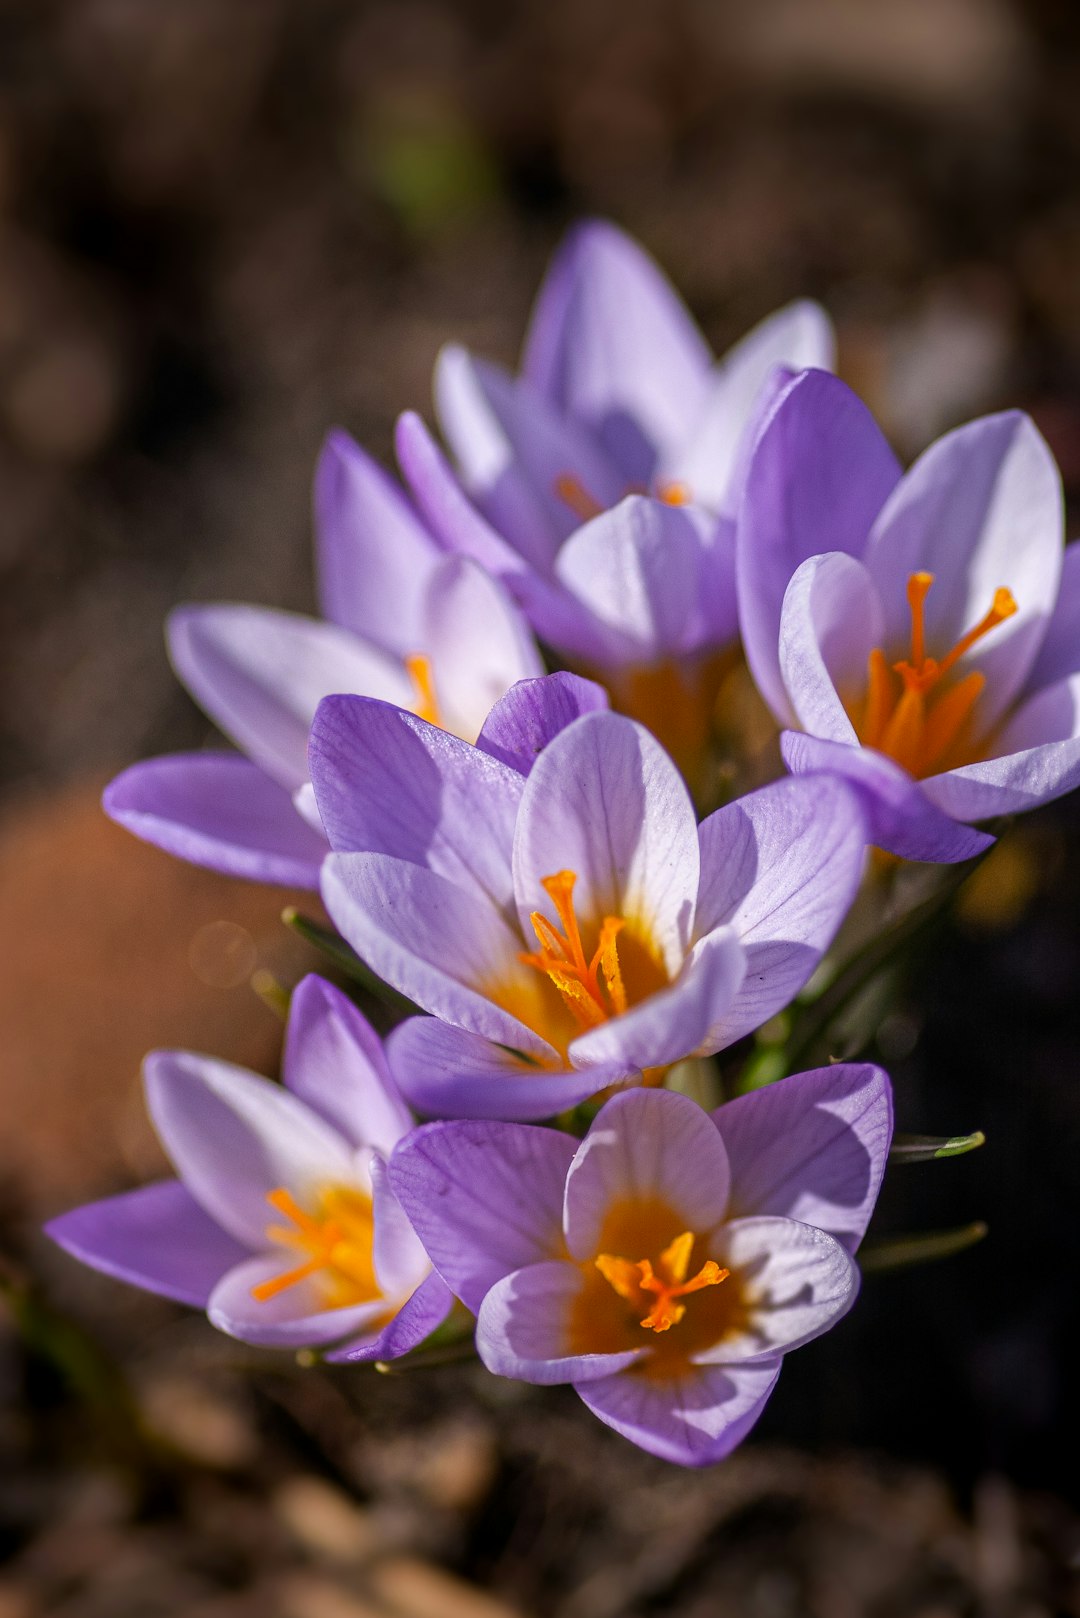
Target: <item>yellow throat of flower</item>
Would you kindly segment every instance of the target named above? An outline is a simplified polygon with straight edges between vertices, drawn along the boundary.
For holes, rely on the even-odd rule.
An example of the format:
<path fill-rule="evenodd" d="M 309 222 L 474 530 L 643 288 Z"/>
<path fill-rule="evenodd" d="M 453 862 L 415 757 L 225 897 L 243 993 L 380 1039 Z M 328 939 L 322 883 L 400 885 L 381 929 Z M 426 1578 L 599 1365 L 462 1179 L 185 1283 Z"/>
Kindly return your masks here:
<path fill-rule="evenodd" d="M 382 1295 L 374 1272 L 373 1251 L 374 1224 L 371 1198 L 356 1188 L 334 1185 L 322 1188 L 314 1199 L 315 1212 L 302 1207 L 284 1186 L 267 1194 L 267 1201 L 289 1223 L 268 1225 L 265 1236 L 273 1243 L 292 1251 L 300 1260 L 276 1276 L 252 1288 L 252 1297 L 262 1303 L 309 1278 L 316 1279 L 325 1296 L 325 1307 L 336 1308 L 374 1301 Z"/>
<path fill-rule="evenodd" d="M 1017 611 L 1017 603 L 1008 588 L 996 589 L 990 610 L 939 659 L 926 655 L 924 604 L 935 575 L 921 570 L 908 577 L 907 596 L 911 617 L 910 657 L 890 664 L 883 649 L 876 647 L 870 652 L 865 698 L 848 708 L 860 742 L 888 755 L 918 779 L 971 760 L 970 721 L 974 705 L 985 683 L 985 676 L 976 670 L 951 683 L 947 677 L 964 654 Z"/>

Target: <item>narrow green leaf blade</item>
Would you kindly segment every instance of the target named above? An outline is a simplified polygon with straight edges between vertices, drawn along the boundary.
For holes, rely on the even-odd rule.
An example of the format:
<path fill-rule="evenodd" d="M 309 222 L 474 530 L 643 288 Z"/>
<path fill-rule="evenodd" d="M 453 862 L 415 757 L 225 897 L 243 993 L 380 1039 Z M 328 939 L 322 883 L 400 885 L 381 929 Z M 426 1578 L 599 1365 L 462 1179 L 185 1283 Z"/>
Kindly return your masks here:
<path fill-rule="evenodd" d="M 968 1134 L 949 1137 L 937 1137 L 917 1135 L 899 1135 L 894 1138 L 890 1153 L 894 1161 L 908 1163 L 922 1162 L 964 1155 L 983 1146 L 986 1140 L 984 1132 L 978 1129 Z"/>
<path fill-rule="evenodd" d="M 947 1258 L 964 1251 L 984 1239 L 988 1232 L 988 1227 L 984 1221 L 975 1221 L 967 1225 L 950 1230 L 899 1236 L 865 1244 L 859 1251 L 858 1260 L 863 1273 L 880 1273 Z"/>
<path fill-rule="evenodd" d="M 420 1012 L 421 1008 L 377 977 L 341 937 L 289 906 L 282 913 L 282 921 L 306 941 L 323 954 L 343 973 L 362 986 L 370 993 L 398 1011 L 411 1014 Z"/>

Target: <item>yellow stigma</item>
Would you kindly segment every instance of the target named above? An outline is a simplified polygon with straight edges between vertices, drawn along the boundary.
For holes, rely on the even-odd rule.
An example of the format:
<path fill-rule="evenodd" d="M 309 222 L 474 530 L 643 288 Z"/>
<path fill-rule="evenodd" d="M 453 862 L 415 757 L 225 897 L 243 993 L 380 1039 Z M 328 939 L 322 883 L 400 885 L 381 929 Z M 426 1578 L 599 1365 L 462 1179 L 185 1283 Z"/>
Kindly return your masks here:
<path fill-rule="evenodd" d="M 618 1295 L 638 1307 L 645 1304 L 642 1293 L 653 1295 L 655 1299 L 639 1323 L 640 1327 L 659 1333 L 666 1332 L 681 1321 L 686 1313 L 686 1305 L 674 1301 L 725 1281 L 731 1273 L 712 1260 L 706 1261 L 694 1276 L 686 1279 L 695 1236 L 687 1230 L 678 1236 L 660 1253 L 657 1269 L 648 1258 L 633 1261 L 607 1253 L 600 1253 L 594 1261 L 596 1268 Z"/>
<path fill-rule="evenodd" d="M 326 1296 L 326 1307 L 342 1307 L 375 1300 L 382 1295 L 374 1273 L 373 1250 L 374 1224 L 371 1198 L 352 1187 L 328 1186 L 316 1196 L 316 1213 L 302 1207 L 284 1186 L 268 1193 L 267 1202 L 290 1223 L 286 1225 L 270 1224 L 265 1231 L 268 1240 L 302 1255 L 300 1262 L 272 1278 L 252 1288 L 252 1295 L 258 1303 L 267 1301 L 308 1278 L 317 1278 Z"/>
<path fill-rule="evenodd" d="M 432 724 L 445 728 L 444 722 L 438 700 L 431 661 L 425 654 L 412 654 L 404 658 L 404 667 L 413 686 L 414 698 L 412 710 L 418 717 Z"/>
<path fill-rule="evenodd" d="M 577 878 L 573 871 L 565 870 L 542 879 L 542 886 L 550 897 L 563 928 L 562 934 L 540 911 L 533 911 L 530 917 L 540 948 L 538 952 L 520 954 L 522 962 L 547 975 L 583 1030 L 591 1028 L 627 1010 L 627 998 L 619 960 L 617 938 L 625 923 L 620 917 L 605 917 L 601 924 L 598 944 L 590 959 L 586 957 L 574 906 L 573 891 Z"/>
<path fill-rule="evenodd" d="M 925 600 L 934 582 L 934 574 L 920 570 L 909 577 L 906 594 L 911 615 L 910 657 L 890 664 L 883 649 L 876 647 L 869 654 L 866 694 L 859 715 L 854 720 L 859 741 L 888 755 L 919 779 L 947 766 L 971 761 L 957 756 L 975 703 L 985 683 L 985 676 L 974 670 L 953 684 L 941 684 L 963 655 L 1019 609 L 1011 592 L 1002 586 L 995 591 L 991 607 L 979 622 L 961 636 L 940 660 L 926 654 Z"/>

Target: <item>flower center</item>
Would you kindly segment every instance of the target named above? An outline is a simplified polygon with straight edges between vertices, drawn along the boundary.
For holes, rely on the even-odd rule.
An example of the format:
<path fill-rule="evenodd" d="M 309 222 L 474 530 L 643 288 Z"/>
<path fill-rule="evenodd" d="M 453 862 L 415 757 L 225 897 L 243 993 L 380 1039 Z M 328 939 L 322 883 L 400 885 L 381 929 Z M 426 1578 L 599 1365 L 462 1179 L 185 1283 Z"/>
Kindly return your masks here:
<path fill-rule="evenodd" d="M 540 948 L 536 953 L 521 952 L 520 961 L 549 977 L 581 1028 L 590 1029 L 627 1010 L 628 1001 L 619 958 L 617 937 L 625 925 L 623 917 L 603 917 L 598 942 L 590 958 L 586 956 L 574 907 L 573 891 L 577 878 L 573 871 L 565 870 L 542 879 L 542 885 L 552 901 L 564 931 L 560 932 L 540 911 L 533 911 L 530 917 Z"/>
<path fill-rule="evenodd" d="M 586 522 L 602 513 L 605 507 L 587 488 L 581 480 L 573 474 L 563 473 L 555 478 L 553 488 L 556 495 L 581 522 Z M 692 498 L 690 490 L 684 483 L 674 480 L 664 480 L 656 484 L 652 492 L 655 498 L 669 505 L 678 506 L 689 504 Z M 650 490 L 643 485 L 631 484 L 625 490 L 626 494 L 649 494 Z"/>
<path fill-rule="evenodd" d="M 413 687 L 414 698 L 412 709 L 416 716 L 441 728 L 446 728 L 437 696 L 431 660 L 427 655 L 418 653 L 405 656 L 404 667 Z"/>
<path fill-rule="evenodd" d="M 600 1253 L 594 1261 L 596 1268 L 618 1295 L 634 1305 L 643 1304 L 642 1292 L 654 1298 L 639 1326 L 658 1333 L 667 1331 L 682 1320 L 686 1313 L 686 1305 L 675 1300 L 722 1283 L 731 1272 L 708 1259 L 693 1277 L 686 1278 L 695 1239 L 693 1232 L 687 1231 L 677 1236 L 660 1254 L 656 1270 L 648 1258 L 633 1261 L 607 1253 Z"/>
<path fill-rule="evenodd" d="M 301 1206 L 284 1186 L 268 1193 L 267 1201 L 289 1223 L 268 1225 L 265 1232 L 268 1240 L 300 1255 L 300 1262 L 251 1289 L 253 1298 L 263 1303 L 306 1279 L 318 1276 L 330 1307 L 342 1307 L 375 1300 L 382 1295 L 374 1273 L 373 1252 L 374 1221 L 371 1198 L 353 1187 L 331 1185 L 317 1193 L 315 1213 Z"/>
<path fill-rule="evenodd" d="M 969 761 L 959 756 L 963 748 L 963 735 L 986 676 L 974 670 L 952 684 L 945 679 L 965 653 L 1019 609 L 1011 592 L 1002 586 L 995 591 L 991 607 L 980 621 L 965 633 L 940 660 L 926 655 L 924 605 L 935 575 L 922 571 L 911 574 L 906 588 L 912 626 L 909 658 L 890 664 L 882 648 L 874 648 L 869 654 L 867 688 L 858 717 L 852 715 L 859 741 L 888 755 L 919 779 L 946 765 Z"/>

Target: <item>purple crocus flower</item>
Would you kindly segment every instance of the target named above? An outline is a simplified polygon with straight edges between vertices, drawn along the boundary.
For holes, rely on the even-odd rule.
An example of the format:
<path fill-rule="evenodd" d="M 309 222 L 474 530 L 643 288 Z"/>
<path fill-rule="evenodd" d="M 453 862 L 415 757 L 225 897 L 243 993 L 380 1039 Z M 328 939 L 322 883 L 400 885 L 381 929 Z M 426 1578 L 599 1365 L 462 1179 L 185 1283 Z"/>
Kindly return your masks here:
<path fill-rule="evenodd" d="M 573 231 L 556 257 L 537 299 L 518 377 L 452 346 L 439 356 L 435 386 L 439 422 L 458 462 L 460 485 L 418 417 L 406 414 L 398 426 L 398 458 L 418 503 L 448 548 L 472 554 L 511 589 L 542 638 L 582 670 L 601 674 L 619 707 L 650 724 L 688 767 L 703 744 L 722 667 L 720 656 L 737 638 L 733 566 L 733 522 L 745 431 L 776 368 L 831 364 L 832 333 L 823 311 L 811 303 L 796 303 L 767 319 L 717 364 L 686 309 L 658 268 L 634 242 L 608 223 L 588 223 Z"/>
<path fill-rule="evenodd" d="M 174 668 L 189 692 L 241 751 L 172 755 L 140 763 L 122 773 L 105 792 L 106 812 L 140 837 L 195 863 L 249 879 L 315 888 L 327 843 L 299 793 L 307 781 L 306 747 L 311 719 L 322 696 L 341 691 L 369 694 L 415 711 L 455 733 L 474 739 L 493 704 L 518 680 L 543 674 L 543 666 L 527 625 L 501 585 L 470 560 L 445 554 L 396 484 L 342 432 L 331 434 L 318 465 L 315 494 L 320 596 L 325 621 L 247 604 L 179 608 L 168 620 L 168 645 Z"/>
<path fill-rule="evenodd" d="M 410 1102 L 431 1116 L 548 1117 L 615 1083 L 657 1082 L 668 1066 L 689 1055 L 714 1053 L 769 1019 L 805 984 L 849 907 L 861 876 L 866 832 L 857 797 L 835 777 L 788 778 L 719 810 L 698 827 L 687 788 L 671 759 L 642 725 L 606 711 L 584 714 L 549 742 L 526 778 L 499 760 L 375 702 L 339 697 L 322 704 L 312 731 L 311 766 L 317 804 L 335 852 L 324 865 L 323 900 L 339 929 L 375 973 L 434 1016 L 405 1021 L 388 1044 L 393 1072 Z"/>
<path fill-rule="evenodd" d="M 386 1159 L 413 1124 L 388 1070 L 380 1041 L 358 1010 L 329 984 L 312 975 L 299 984 L 293 996 L 284 1055 L 284 1088 L 234 1065 L 186 1052 L 156 1051 L 145 1060 L 146 1096 L 156 1130 L 180 1177 L 91 1204 L 58 1217 L 46 1231 L 78 1259 L 119 1279 L 202 1309 L 218 1329 L 251 1343 L 292 1348 L 348 1341 L 334 1357 L 365 1360 L 393 1358 L 410 1350 L 443 1321 L 452 1301 L 405 1217 L 387 1180 Z"/>
<path fill-rule="evenodd" d="M 599 1419 L 648 1451 L 683 1465 L 705 1466 L 726 1456 L 754 1425 L 776 1381 L 784 1354 L 828 1330 L 855 1302 L 859 1276 L 852 1258 L 875 1204 L 891 1137 L 891 1092 L 887 1076 L 874 1066 L 839 1064 L 801 1074 L 731 1102 L 710 1115 L 682 1095 L 654 1090 L 625 1092 L 606 1102 L 582 1143 L 553 1130 L 513 1123 L 462 1121 L 424 1125 L 396 1150 L 390 1180 L 439 1272 L 478 1319 L 476 1341 L 483 1362 L 497 1374 L 542 1384 L 569 1382 Z"/>
<path fill-rule="evenodd" d="M 1029 418 L 1015 410 L 977 420 L 935 442 L 905 475 L 861 401 L 833 376 L 811 370 L 792 381 L 777 400 L 750 461 L 738 532 L 739 591 L 744 645 L 753 676 L 780 722 L 795 727 L 782 741 L 785 760 L 793 771 L 829 769 L 845 775 L 865 798 L 873 842 L 903 858 L 938 861 L 967 859 L 993 840 L 967 823 L 1032 808 L 1080 784 L 1080 551 L 1064 548 L 1062 491 L 1052 454 Z"/>

